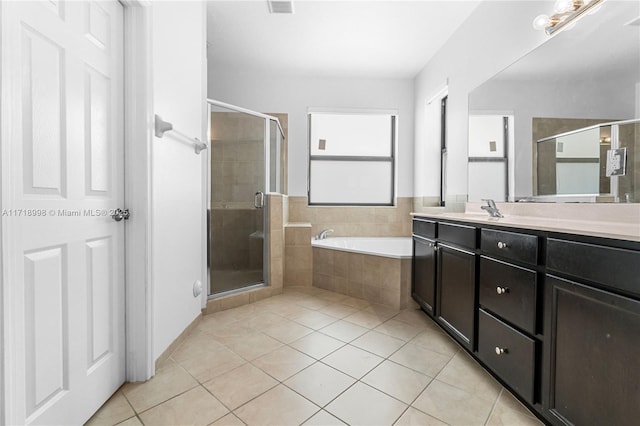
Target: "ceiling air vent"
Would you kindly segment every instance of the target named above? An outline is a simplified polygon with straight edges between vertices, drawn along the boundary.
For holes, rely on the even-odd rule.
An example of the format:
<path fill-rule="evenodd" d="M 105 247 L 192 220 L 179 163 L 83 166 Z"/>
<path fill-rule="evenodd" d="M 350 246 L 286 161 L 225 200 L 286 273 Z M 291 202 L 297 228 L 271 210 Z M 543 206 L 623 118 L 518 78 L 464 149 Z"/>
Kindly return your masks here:
<path fill-rule="evenodd" d="M 293 14 L 293 2 L 290 0 L 289 1 L 283 0 L 269 0 L 267 1 L 270 13 L 287 14 Z"/>

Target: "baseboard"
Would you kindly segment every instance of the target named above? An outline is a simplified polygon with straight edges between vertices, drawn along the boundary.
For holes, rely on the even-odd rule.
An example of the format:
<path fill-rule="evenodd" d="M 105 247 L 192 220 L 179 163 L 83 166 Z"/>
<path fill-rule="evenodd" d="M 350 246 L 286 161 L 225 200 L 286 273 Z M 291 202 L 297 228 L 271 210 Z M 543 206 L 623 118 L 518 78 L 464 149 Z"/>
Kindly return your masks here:
<path fill-rule="evenodd" d="M 195 329 L 202 319 L 202 313 L 200 313 L 167 348 L 155 361 L 155 369 L 157 370 L 163 366 L 188 335 Z"/>

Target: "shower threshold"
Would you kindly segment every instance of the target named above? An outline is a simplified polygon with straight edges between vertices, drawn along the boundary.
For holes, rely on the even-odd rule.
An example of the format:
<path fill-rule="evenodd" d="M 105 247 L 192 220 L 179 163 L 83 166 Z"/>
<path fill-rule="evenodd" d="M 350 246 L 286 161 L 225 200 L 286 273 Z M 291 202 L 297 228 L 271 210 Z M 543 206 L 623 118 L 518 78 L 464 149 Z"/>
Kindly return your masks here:
<path fill-rule="evenodd" d="M 211 289 L 213 293 L 209 295 L 210 299 L 237 293 L 246 290 L 264 286 L 263 269 L 255 270 L 217 270 L 211 271 Z"/>
<path fill-rule="evenodd" d="M 208 295 L 208 300 L 210 300 L 227 296 L 244 292 L 245 291 L 251 290 L 267 286 L 265 282 L 255 284 L 251 285 L 226 291 L 215 293 Z"/>

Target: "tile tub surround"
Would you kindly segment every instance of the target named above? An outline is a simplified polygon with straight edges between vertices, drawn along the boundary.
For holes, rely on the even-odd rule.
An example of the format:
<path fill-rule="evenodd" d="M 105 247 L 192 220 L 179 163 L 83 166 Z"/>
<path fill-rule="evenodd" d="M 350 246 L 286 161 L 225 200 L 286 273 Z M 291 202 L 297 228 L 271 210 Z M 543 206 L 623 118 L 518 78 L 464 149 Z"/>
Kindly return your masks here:
<path fill-rule="evenodd" d="M 312 227 L 312 235 L 316 235 L 324 229 L 334 229 L 332 236 L 377 237 L 411 236 L 411 213 L 413 205 L 413 197 L 398 197 L 396 206 L 386 207 L 358 206 L 308 206 L 307 197 L 291 196 L 289 200 L 289 222 L 310 223 Z"/>
<path fill-rule="evenodd" d="M 504 424 L 537 425 L 541 423 L 420 311 L 413 308 L 400 311 L 380 309 L 366 301 L 315 288 L 285 288 L 284 293 L 256 303 L 205 316 L 196 329 L 191 332 L 152 379 L 144 383 L 127 383 L 90 419 L 89 425 L 192 424 L 231 425 L 374 424 L 381 425 L 493 425 Z M 361 320 L 365 315 L 377 319 L 366 326 Z M 318 323 L 318 315 L 330 317 Z"/>
<path fill-rule="evenodd" d="M 402 309 L 407 307 L 409 303 L 411 280 L 411 259 L 392 258 L 365 254 L 354 253 L 317 247 L 313 247 L 313 286 L 319 288 L 350 296 L 364 299 L 370 302 L 396 309 Z"/>
<path fill-rule="evenodd" d="M 312 237 L 311 228 L 311 224 L 306 223 L 288 223 L 285 227 L 285 253 L 284 276 L 284 286 L 301 286 L 310 287 L 312 284 L 312 277 L 313 263 L 311 241 Z"/>
<path fill-rule="evenodd" d="M 640 204 L 636 203 L 530 203 L 495 203 L 505 218 L 490 218 L 486 212 L 480 208 L 484 203 L 468 202 L 464 213 L 447 212 L 435 214 L 423 213 L 412 213 L 412 215 L 434 217 L 445 219 L 460 220 L 521 228 L 599 237 L 640 241 Z"/>

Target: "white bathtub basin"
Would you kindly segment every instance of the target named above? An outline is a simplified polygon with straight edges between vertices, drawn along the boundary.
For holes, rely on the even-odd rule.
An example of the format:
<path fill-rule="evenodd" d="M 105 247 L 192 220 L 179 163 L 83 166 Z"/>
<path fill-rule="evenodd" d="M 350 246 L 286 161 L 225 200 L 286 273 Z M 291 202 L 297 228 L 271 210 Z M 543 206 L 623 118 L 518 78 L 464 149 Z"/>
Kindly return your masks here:
<path fill-rule="evenodd" d="M 412 257 L 412 239 L 409 237 L 330 237 L 323 240 L 312 240 L 312 247 L 318 247 L 356 253 L 403 259 Z"/>

